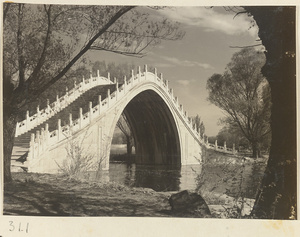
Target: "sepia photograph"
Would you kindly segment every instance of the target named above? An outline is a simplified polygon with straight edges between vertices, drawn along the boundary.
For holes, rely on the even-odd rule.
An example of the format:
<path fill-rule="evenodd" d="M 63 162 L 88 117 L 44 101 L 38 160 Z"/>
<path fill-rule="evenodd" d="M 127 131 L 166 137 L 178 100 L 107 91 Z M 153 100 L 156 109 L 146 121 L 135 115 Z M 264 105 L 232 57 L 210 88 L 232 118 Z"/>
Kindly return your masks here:
<path fill-rule="evenodd" d="M 213 6 L 154 4 L 65 3 L 35 2 L 2 2 L 1 68 L 2 103 L 2 149 L 3 217 L 66 217 L 124 217 L 131 222 L 131 217 L 150 217 L 154 220 L 233 220 L 285 220 L 291 222 L 297 221 L 297 127 L 296 34 L 298 8 L 294 5 L 217 5 Z M 8 221 L 8 230 L 29 233 L 30 223 Z"/>

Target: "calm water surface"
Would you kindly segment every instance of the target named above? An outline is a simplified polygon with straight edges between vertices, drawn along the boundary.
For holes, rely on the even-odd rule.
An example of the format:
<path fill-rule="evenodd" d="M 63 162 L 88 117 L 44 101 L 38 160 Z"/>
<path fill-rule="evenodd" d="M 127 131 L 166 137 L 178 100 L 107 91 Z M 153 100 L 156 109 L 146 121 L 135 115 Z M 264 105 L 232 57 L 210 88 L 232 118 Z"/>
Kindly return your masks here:
<path fill-rule="evenodd" d="M 188 189 L 190 190 L 203 189 L 220 193 L 225 193 L 231 196 L 238 196 L 242 194 L 246 197 L 251 198 L 255 198 L 256 191 L 263 174 L 265 165 L 260 163 L 254 164 L 250 162 L 245 163 L 231 164 L 208 164 L 202 167 L 199 165 L 188 165 L 177 168 L 166 166 L 132 165 L 121 163 L 110 163 L 110 167 L 109 171 L 103 172 L 97 178 L 98 180 L 114 182 L 133 187 L 139 187 L 150 188 L 156 191 L 178 191 Z"/>

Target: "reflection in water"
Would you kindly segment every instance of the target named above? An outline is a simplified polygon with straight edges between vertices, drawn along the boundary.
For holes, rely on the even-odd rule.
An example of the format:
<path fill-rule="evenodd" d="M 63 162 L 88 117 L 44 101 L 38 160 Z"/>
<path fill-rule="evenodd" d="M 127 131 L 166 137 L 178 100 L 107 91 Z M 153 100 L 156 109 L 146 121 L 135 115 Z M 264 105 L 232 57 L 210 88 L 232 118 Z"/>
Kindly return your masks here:
<path fill-rule="evenodd" d="M 241 194 L 242 192 L 245 197 L 254 198 L 256 191 L 264 170 L 264 165 L 258 164 L 246 163 L 245 165 L 241 164 L 217 164 L 215 163 L 203 166 L 203 168 L 199 165 L 189 165 L 176 168 L 168 166 L 141 165 L 118 163 L 111 163 L 109 171 L 103 172 L 96 179 L 106 182 L 109 181 L 133 187 L 139 187 L 150 188 L 156 191 L 178 191 L 187 189 L 192 190 L 205 188 L 206 190 L 221 193 L 225 193 L 233 197 Z M 198 175 L 202 172 L 201 180 L 197 179 Z M 197 186 L 201 184 L 201 188 Z"/>

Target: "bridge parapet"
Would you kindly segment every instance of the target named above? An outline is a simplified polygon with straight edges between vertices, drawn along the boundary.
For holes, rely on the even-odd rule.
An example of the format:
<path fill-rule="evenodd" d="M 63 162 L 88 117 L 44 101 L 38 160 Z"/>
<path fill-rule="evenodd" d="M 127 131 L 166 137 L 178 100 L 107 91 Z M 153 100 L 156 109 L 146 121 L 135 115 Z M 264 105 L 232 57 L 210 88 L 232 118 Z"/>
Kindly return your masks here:
<path fill-rule="evenodd" d="M 66 107 L 75 100 L 81 95 L 88 90 L 96 86 L 102 85 L 113 84 L 110 80 L 111 79 L 100 76 L 98 70 L 97 77 L 92 77 L 92 76 L 88 79 L 83 78 L 82 82 L 78 84 L 74 83 L 74 87 L 70 90 L 66 89 L 66 94 L 59 98 L 58 95 L 53 103 L 49 104 L 49 100 L 47 100 L 47 106 L 41 110 L 37 106 L 37 112 L 31 116 L 29 115 L 29 111 L 26 112 L 26 118 L 22 121 L 17 123 L 15 137 L 17 137 L 31 130 L 44 122 L 59 112 Z"/>

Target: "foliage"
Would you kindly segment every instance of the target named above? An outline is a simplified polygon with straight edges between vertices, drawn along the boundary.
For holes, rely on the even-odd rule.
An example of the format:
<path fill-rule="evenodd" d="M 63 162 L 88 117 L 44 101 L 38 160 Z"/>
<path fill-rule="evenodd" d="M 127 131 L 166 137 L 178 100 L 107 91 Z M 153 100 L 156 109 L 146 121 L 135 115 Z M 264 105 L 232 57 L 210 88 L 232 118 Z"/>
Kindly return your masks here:
<path fill-rule="evenodd" d="M 93 167 L 94 169 L 94 155 L 90 154 L 89 155 L 86 148 L 85 150 L 83 144 L 84 140 L 83 138 L 80 142 L 72 137 L 69 139 L 68 143 L 65 148 L 67 152 L 67 156 L 62 165 L 56 164 L 59 166 L 60 170 L 64 176 L 66 176 L 71 179 L 78 179 L 78 178 L 86 176 L 89 170 L 90 171 Z"/>
<path fill-rule="evenodd" d="M 235 124 L 229 124 L 231 125 L 224 126 L 219 132 L 217 136 L 217 140 L 219 144 L 224 144 L 225 141 L 227 146 L 227 147 L 232 148 L 234 144 L 236 150 L 245 149 L 249 149 L 249 141 L 244 137 L 239 128 L 240 127 L 235 126 Z"/>
<path fill-rule="evenodd" d="M 206 151 L 204 162 L 199 162 L 202 167 L 201 172 L 197 172 L 195 180 L 197 185 L 196 190 L 205 200 L 210 205 L 222 207 L 216 212 L 214 217 L 229 218 L 245 218 L 249 215 L 254 204 L 254 199 L 260 183 L 265 166 L 265 164 L 258 160 L 248 160 L 240 156 L 239 157 L 226 154 L 218 153 L 212 150 Z"/>
<path fill-rule="evenodd" d="M 196 128 L 196 130 L 200 132 L 201 139 L 202 138 L 204 138 L 205 131 L 205 127 L 203 121 L 201 121 L 201 119 L 199 115 L 197 114 L 196 116 L 192 117 L 193 125 L 194 128 Z"/>
<path fill-rule="evenodd" d="M 216 105 L 227 113 L 227 115 L 223 122 L 232 126 L 238 126 L 242 134 L 252 145 L 253 157 L 259 156 L 262 142 L 270 132 L 270 111 L 271 103 L 269 86 L 267 82 L 260 71 L 265 62 L 265 58 L 262 52 L 257 51 L 252 48 L 246 48 L 234 54 L 224 73 L 222 75 L 216 74 L 210 77 L 207 83 L 207 89 L 209 93 L 209 101 Z"/>
<path fill-rule="evenodd" d="M 125 114 L 123 113 L 122 113 L 116 125 L 122 132 L 125 135 L 126 139 L 127 150 L 127 154 L 130 155 L 132 154 L 132 148 L 134 144 L 134 140 L 133 135 L 131 130 L 130 125 Z"/>

